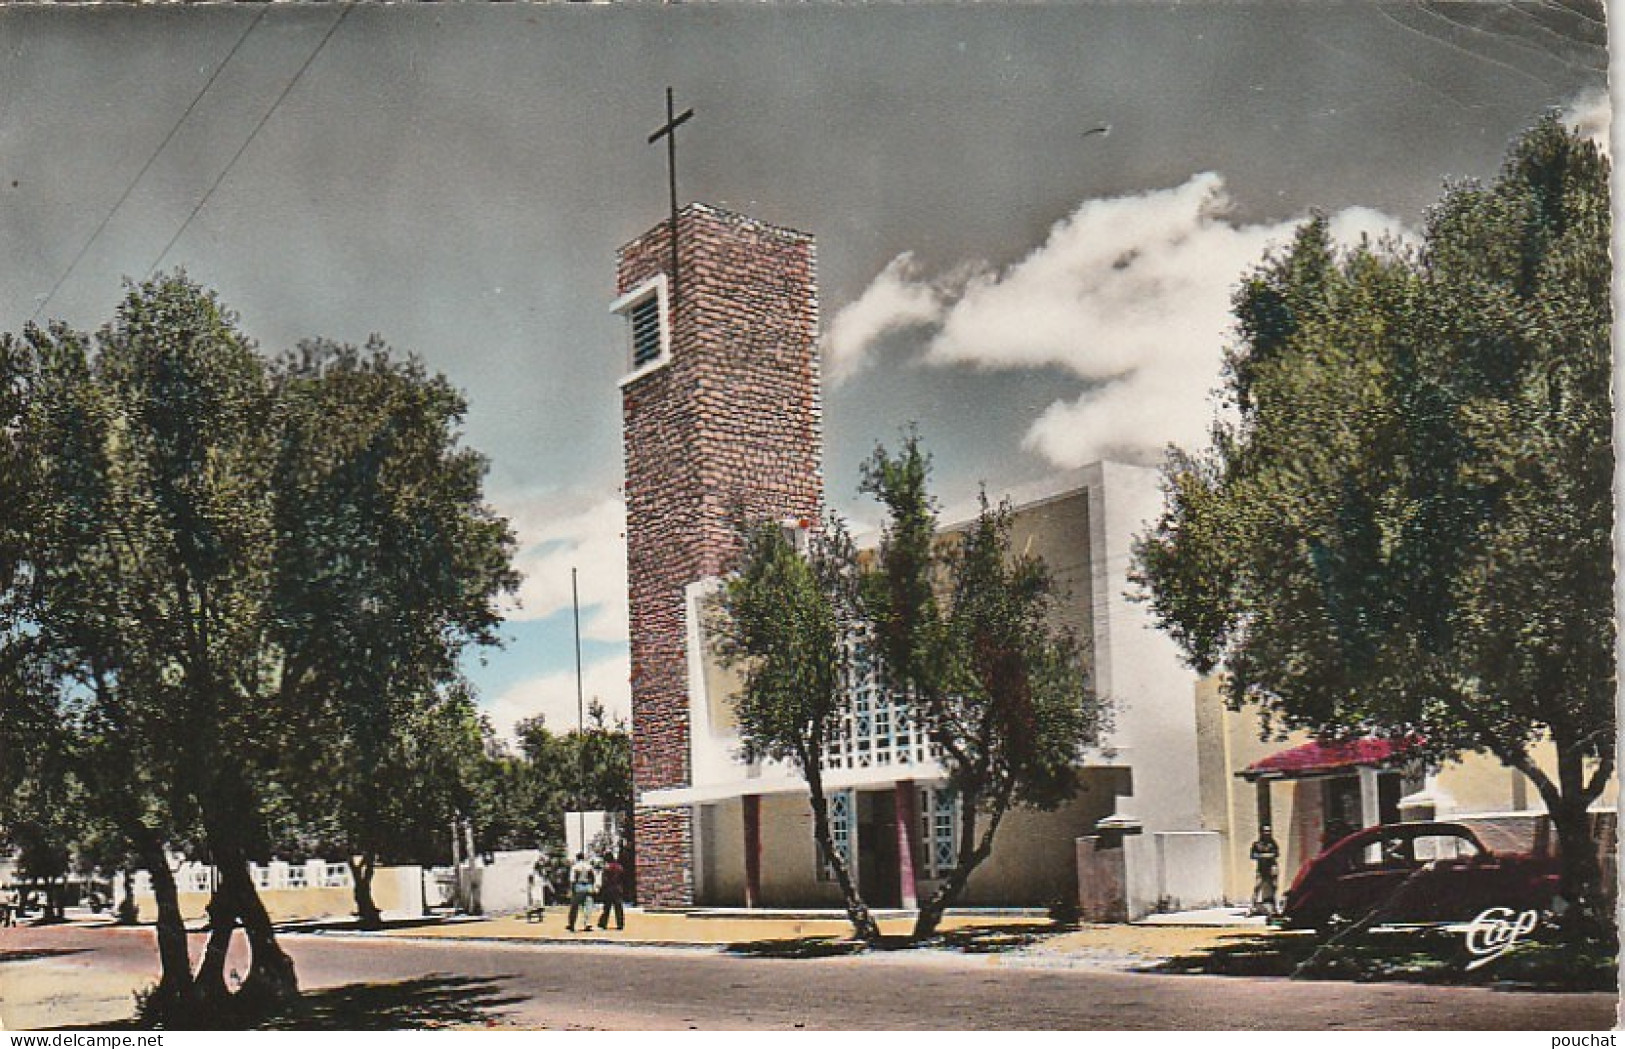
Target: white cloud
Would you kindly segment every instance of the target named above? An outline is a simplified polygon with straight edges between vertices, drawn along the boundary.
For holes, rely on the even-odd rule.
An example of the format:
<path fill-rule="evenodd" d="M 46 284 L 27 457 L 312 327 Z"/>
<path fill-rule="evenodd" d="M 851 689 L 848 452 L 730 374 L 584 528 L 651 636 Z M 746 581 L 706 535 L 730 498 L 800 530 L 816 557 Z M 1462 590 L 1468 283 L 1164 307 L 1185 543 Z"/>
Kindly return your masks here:
<path fill-rule="evenodd" d="M 529 678 L 508 688 L 483 707 L 499 737 L 512 741 L 514 724 L 521 719 L 542 715 L 551 730 L 561 733 L 575 728 L 578 714 L 576 680 L 573 668 Z M 631 710 L 629 656 L 622 654 L 583 667 L 582 693 L 584 705 L 590 705 L 594 697 L 603 703 L 610 725 L 619 717 L 630 724 Z"/>
<path fill-rule="evenodd" d="M 1565 109 L 1562 116 L 1564 123 L 1577 128 L 1580 134 L 1595 143 L 1604 153 L 1611 154 L 1611 102 L 1606 92 L 1598 88 L 1581 93 Z"/>
<path fill-rule="evenodd" d="M 1058 366 L 1074 373 L 1091 387 L 1073 400 L 1057 400 L 1042 411 L 1025 436 L 1025 445 L 1061 466 L 1073 466 L 1106 457 L 1153 461 L 1169 441 L 1191 447 L 1205 442 L 1213 411 L 1208 394 L 1218 386 L 1222 351 L 1230 334 L 1232 290 L 1272 245 L 1286 244 L 1299 221 L 1249 225 L 1232 222 L 1222 176 L 1209 172 L 1196 175 L 1179 186 L 1129 196 L 1085 202 L 1051 229 L 1045 241 L 1021 260 L 1001 270 L 985 270 L 958 283 L 922 278 L 904 255 L 893 262 L 855 304 L 937 303 L 936 316 L 899 309 L 862 314 L 847 335 L 869 334 L 870 343 L 842 342 L 842 358 L 855 368 L 865 361 L 878 334 L 926 318 L 932 326 L 923 360 L 932 365 L 1000 369 Z M 1374 211 L 1357 207 L 1332 217 L 1333 235 L 1347 243 L 1400 225 Z"/>
<path fill-rule="evenodd" d="M 522 575 L 517 608 L 508 609 L 508 618 L 518 621 L 543 619 L 572 607 L 571 569 L 576 568 L 583 617 L 582 636 L 599 641 L 626 641 L 628 634 L 627 588 L 624 502 L 613 497 L 582 506 L 582 500 L 557 492 L 492 498 L 497 509 L 511 520 L 519 544 L 514 564 Z"/>
<path fill-rule="evenodd" d="M 891 261 L 858 299 L 844 307 L 831 322 L 823 340 L 829 380 L 839 383 L 863 368 L 874 342 L 890 333 L 931 323 L 938 319 L 943 309 L 943 295 L 935 288 L 916 279 L 917 268 L 911 254 L 904 253 Z"/>

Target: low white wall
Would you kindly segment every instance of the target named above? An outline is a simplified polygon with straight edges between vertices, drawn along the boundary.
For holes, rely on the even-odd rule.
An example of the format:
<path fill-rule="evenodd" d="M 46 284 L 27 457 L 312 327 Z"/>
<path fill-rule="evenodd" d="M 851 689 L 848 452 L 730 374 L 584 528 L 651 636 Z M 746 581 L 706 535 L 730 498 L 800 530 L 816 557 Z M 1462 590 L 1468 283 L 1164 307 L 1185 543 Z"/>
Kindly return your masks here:
<path fill-rule="evenodd" d="M 529 876 L 540 854 L 539 850 L 518 850 L 509 852 L 498 852 L 493 855 L 491 863 L 482 865 L 480 901 L 483 912 L 487 914 L 521 913 L 528 907 Z"/>
<path fill-rule="evenodd" d="M 1223 855 L 1221 835 L 1213 831 L 1167 831 L 1154 834 L 1160 877 L 1159 908 L 1171 912 L 1218 906 L 1224 902 L 1223 877 Z"/>

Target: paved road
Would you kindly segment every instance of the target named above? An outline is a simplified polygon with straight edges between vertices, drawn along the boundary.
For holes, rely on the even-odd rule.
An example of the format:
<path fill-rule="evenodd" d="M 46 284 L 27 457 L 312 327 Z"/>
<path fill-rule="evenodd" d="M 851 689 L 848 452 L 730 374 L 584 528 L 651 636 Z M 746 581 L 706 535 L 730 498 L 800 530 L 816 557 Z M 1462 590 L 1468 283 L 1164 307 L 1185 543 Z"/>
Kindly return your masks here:
<path fill-rule="evenodd" d="M 1026 963 L 1019 957 L 964 956 L 922 951 L 820 959 L 751 958 L 693 949 L 293 936 L 284 938 L 318 1017 L 372 1016 L 377 1026 L 392 1028 L 434 1023 L 535 1028 L 718 1029 L 1606 1029 L 1615 1025 L 1614 995 L 1519 993 L 1478 989 L 1139 974 Z M 40 1027 L 113 1020 L 127 1014 L 128 988 L 153 980 L 156 965 L 151 931 L 104 928 L 0 930 L 0 1005 L 10 1023 Z M 78 1003 L 67 988 L 86 987 Z"/>

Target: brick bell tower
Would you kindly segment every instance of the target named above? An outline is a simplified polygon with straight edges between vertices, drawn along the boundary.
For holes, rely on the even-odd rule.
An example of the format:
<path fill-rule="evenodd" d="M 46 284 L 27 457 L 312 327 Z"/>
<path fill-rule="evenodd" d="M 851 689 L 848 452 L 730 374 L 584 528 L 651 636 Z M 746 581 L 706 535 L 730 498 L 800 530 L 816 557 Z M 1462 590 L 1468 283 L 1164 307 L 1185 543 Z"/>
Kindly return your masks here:
<path fill-rule="evenodd" d="M 626 318 L 629 332 L 628 373 L 620 382 L 623 415 L 630 621 L 633 766 L 639 902 L 646 906 L 691 906 L 694 887 L 693 816 L 681 793 L 691 785 L 687 595 L 688 585 L 724 573 L 738 546 L 735 521 L 782 520 L 816 515 L 822 506 L 821 411 L 814 242 L 811 236 L 698 203 L 674 212 L 678 250 L 671 248 L 672 221 L 665 221 L 619 250 L 615 311 Z"/>

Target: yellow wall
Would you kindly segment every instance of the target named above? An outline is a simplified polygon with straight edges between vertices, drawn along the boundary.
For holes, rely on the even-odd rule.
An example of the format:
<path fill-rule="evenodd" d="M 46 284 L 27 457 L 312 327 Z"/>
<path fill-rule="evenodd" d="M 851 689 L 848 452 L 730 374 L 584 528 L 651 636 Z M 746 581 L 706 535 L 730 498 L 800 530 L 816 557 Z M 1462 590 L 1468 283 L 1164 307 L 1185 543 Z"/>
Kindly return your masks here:
<path fill-rule="evenodd" d="M 1255 868 L 1248 853 L 1259 832 L 1257 787 L 1234 774 L 1268 755 L 1309 741 L 1307 734 L 1293 733 L 1266 741 L 1260 739 L 1260 721 L 1255 712 L 1234 713 L 1225 708 L 1216 679 L 1212 677 L 1198 681 L 1195 692 L 1203 826 L 1221 834 L 1224 863 L 1224 892 L 1233 904 L 1251 900 Z M 1299 784 L 1277 782 L 1270 787 L 1272 832 L 1282 850 L 1280 876 L 1283 890 L 1304 861 L 1318 852 L 1320 810 L 1319 781 L 1309 781 Z"/>
<path fill-rule="evenodd" d="M 1044 906 L 1056 900 L 1074 897 L 1077 877 L 1075 839 L 1093 832 L 1094 823 L 1112 813 L 1115 769 L 1084 770 L 1084 790 L 1073 801 L 1053 812 L 1018 809 L 1007 814 L 996 837 L 993 854 L 974 873 L 960 902 L 965 905 Z M 805 795 L 775 793 L 761 798 L 761 906 L 772 908 L 839 906 L 842 900 L 836 883 L 819 879 L 811 807 Z M 705 906 L 743 906 L 745 872 L 742 803 L 731 800 L 703 806 L 701 825 L 701 861 L 704 877 L 698 904 Z M 938 884 L 917 871 L 917 894 L 924 899 Z"/>
<path fill-rule="evenodd" d="M 703 807 L 697 830 L 700 840 L 699 856 L 702 874 L 696 904 L 703 906 L 743 906 L 745 901 L 745 870 L 742 802 L 736 798 Z"/>
<path fill-rule="evenodd" d="M 837 883 L 821 881 L 818 876 L 813 818 L 809 801 L 804 794 L 777 794 L 763 797 L 761 801 L 761 904 L 766 907 L 839 906 L 841 897 Z M 743 859 L 738 863 L 742 874 Z"/>
<path fill-rule="evenodd" d="M 320 918 L 353 916 L 355 912 L 353 888 L 312 888 L 285 890 L 259 889 L 257 894 L 274 922 Z M 421 896 L 411 897 L 413 877 L 421 879 L 421 868 L 380 867 L 375 873 L 373 884 L 374 901 L 382 911 L 421 912 Z M 183 920 L 194 921 L 206 918 L 210 893 L 183 891 L 177 894 Z M 157 912 L 156 901 L 151 892 L 138 892 L 135 897 L 143 921 L 154 918 Z"/>
<path fill-rule="evenodd" d="M 1060 598 L 1053 616 L 1055 622 L 1073 631 L 1086 653 L 1092 635 L 1091 612 L 1092 606 L 1089 537 L 1088 492 L 1080 489 L 1056 499 L 1023 508 L 1011 518 L 1011 549 L 1022 554 L 1042 557 Z"/>
<path fill-rule="evenodd" d="M 1522 772 L 1507 767 L 1490 755 L 1468 755 L 1464 759 L 1447 763 L 1440 769 L 1437 778 L 1438 788 L 1454 800 L 1454 808 L 1460 812 L 1478 813 L 1522 811 L 1532 809 L 1543 811 L 1545 807 L 1535 787 Z M 1555 777 L 1556 749 L 1548 742 L 1541 742 L 1531 748 L 1531 755 L 1542 770 Z"/>
<path fill-rule="evenodd" d="M 1087 769 L 1082 771 L 1085 789 L 1069 803 L 1051 813 L 1023 808 L 1010 812 L 1001 824 L 991 856 L 973 873 L 961 902 L 968 906 L 1045 906 L 1060 899 L 1073 900 L 1077 894 L 1076 839 L 1093 833 L 1096 822 L 1112 814 L 1115 798 L 1107 785 L 1117 781 L 1111 769 Z M 935 881 L 923 884 L 935 889 Z"/>

